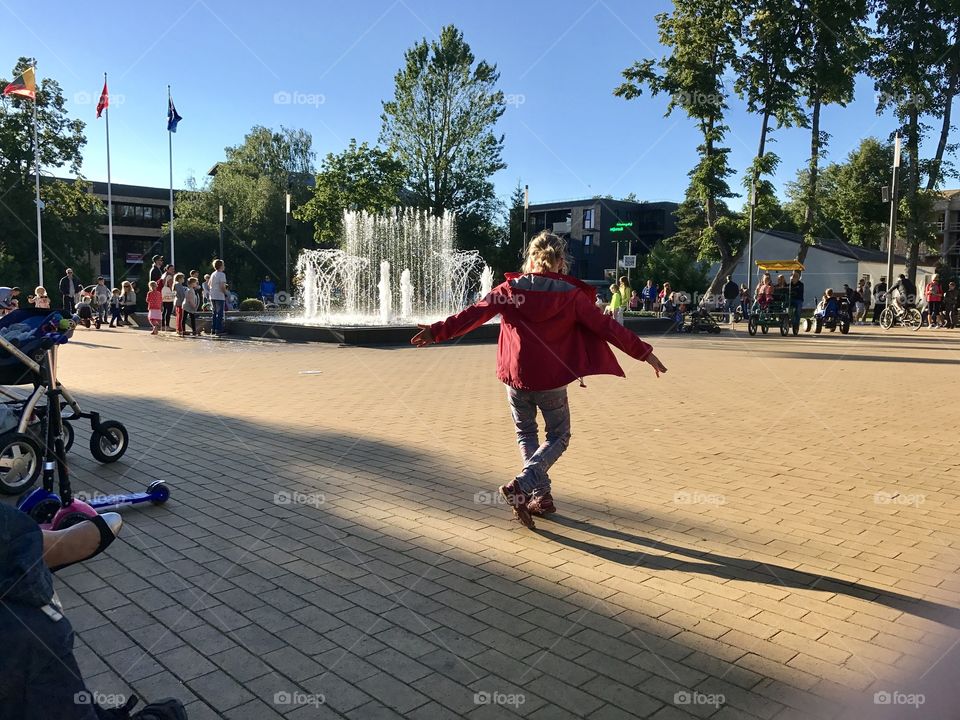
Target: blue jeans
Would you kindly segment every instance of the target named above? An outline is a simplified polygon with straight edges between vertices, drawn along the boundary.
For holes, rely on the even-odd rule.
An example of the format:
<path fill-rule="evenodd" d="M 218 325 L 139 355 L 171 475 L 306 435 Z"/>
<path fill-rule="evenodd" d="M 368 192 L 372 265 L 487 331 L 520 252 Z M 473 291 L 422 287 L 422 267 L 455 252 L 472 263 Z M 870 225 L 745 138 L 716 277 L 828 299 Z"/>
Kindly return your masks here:
<path fill-rule="evenodd" d="M 724 305 L 725 319 L 726 322 L 732 322 L 736 309 L 740 302 L 738 298 L 732 299 L 725 299 Z"/>
<path fill-rule="evenodd" d="M 0 566 L 0 636 L 4 645 L 0 657 L 0 718 L 17 718 L 21 720 L 93 720 L 100 715 L 95 705 L 76 701 L 90 698 L 72 651 L 74 636 L 70 622 L 54 608 L 52 578 L 42 559 L 42 534 L 37 524 L 22 512 L 0 503 L 0 547 L 5 549 Z"/>
<path fill-rule="evenodd" d="M 564 452 L 569 443 L 571 423 L 566 387 L 543 391 L 526 391 L 507 386 L 508 398 L 514 422 L 524 468 L 516 477 L 519 487 L 524 493 L 538 497 L 550 492 L 551 486 L 548 471 Z M 545 442 L 540 443 L 536 416 L 538 408 L 543 417 L 545 428 Z"/>
<path fill-rule="evenodd" d="M 222 333 L 224 329 L 224 318 L 225 300 L 214 300 L 211 301 L 212 305 L 212 333 Z"/>
<path fill-rule="evenodd" d="M 799 328 L 803 304 L 803 300 L 792 300 L 790 304 L 792 309 L 792 323 L 794 328 Z"/>

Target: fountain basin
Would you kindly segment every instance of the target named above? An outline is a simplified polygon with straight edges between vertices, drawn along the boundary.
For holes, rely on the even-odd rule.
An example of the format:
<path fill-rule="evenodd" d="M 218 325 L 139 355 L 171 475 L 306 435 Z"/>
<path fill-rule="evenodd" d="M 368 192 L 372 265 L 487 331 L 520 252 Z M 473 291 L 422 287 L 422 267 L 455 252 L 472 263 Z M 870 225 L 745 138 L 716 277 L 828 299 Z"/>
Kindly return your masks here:
<path fill-rule="evenodd" d="M 291 313 L 287 316 L 276 314 L 259 316 L 253 312 L 242 316 L 227 316 L 226 321 L 227 333 L 232 337 L 279 340 L 290 342 L 318 342 L 357 346 L 394 346 L 409 345 L 411 339 L 418 331 L 417 324 L 372 325 L 346 322 L 322 324 L 305 323 L 302 318 Z M 673 320 L 661 318 L 627 318 L 625 326 L 646 340 L 671 332 L 674 324 Z M 470 343 L 492 343 L 499 338 L 500 322 L 494 320 L 447 344 Z"/>
<path fill-rule="evenodd" d="M 309 324 L 294 316 L 287 319 L 280 319 L 275 316 L 258 318 L 249 316 L 226 318 L 226 331 L 232 337 L 280 340 L 291 342 L 317 342 L 359 346 L 382 346 L 409 345 L 411 338 L 419 331 L 416 324 L 375 325 L 371 324 Z M 467 336 L 454 342 L 495 342 L 499 336 L 499 322 L 491 322 L 475 330 Z"/>

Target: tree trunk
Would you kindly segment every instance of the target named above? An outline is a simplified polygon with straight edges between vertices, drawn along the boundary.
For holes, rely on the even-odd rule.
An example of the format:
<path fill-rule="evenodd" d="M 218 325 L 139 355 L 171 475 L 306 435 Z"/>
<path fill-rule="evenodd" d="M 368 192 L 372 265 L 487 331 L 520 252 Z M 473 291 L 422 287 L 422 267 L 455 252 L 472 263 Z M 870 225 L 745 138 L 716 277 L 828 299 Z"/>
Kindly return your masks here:
<path fill-rule="evenodd" d="M 796 258 L 798 262 L 804 262 L 809 247 L 813 239 L 813 229 L 815 222 L 817 210 L 817 187 L 820 149 L 820 117 L 822 101 L 818 92 L 814 92 L 811 137 L 811 155 L 809 163 L 809 172 L 807 192 L 807 199 L 803 224 L 800 232 L 802 240 Z"/>
<path fill-rule="evenodd" d="M 708 287 L 705 293 L 705 298 L 712 298 L 719 294 L 724 283 L 727 275 L 731 275 L 742 258 L 744 250 L 742 249 L 734 253 L 724 241 L 718 241 L 718 248 L 720 249 L 721 259 L 717 272 Z"/>
<path fill-rule="evenodd" d="M 952 107 L 953 99 L 957 94 L 960 81 L 960 67 L 955 66 L 953 74 L 950 79 L 944 99 L 944 113 L 942 121 L 940 137 L 935 155 L 931 165 L 931 169 L 926 188 L 929 192 L 935 190 L 940 179 L 943 156 L 946 148 L 951 127 Z"/>
<path fill-rule="evenodd" d="M 907 254 L 906 275 L 912 282 L 916 282 L 916 277 L 921 239 L 919 230 L 922 220 L 918 217 L 919 203 L 920 171 L 919 144 L 919 114 L 916 105 L 912 105 L 909 113 L 907 146 L 910 162 L 908 180 L 906 188 L 907 202 L 909 209 L 909 216 L 906 226 Z"/>

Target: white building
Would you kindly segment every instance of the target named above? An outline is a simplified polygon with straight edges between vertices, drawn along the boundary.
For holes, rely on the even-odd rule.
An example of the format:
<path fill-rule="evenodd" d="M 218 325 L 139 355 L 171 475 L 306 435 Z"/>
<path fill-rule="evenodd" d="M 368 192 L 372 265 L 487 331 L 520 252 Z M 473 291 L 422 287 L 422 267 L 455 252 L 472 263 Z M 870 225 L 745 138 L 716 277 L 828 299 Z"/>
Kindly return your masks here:
<path fill-rule="evenodd" d="M 809 246 L 804 264 L 805 306 L 813 308 L 826 287 L 841 291 L 845 283 L 855 288 L 860 278 L 868 277 L 873 287 L 886 275 L 887 257 L 886 252 L 849 245 L 841 240 L 817 238 L 816 244 Z M 796 258 L 802 238 L 798 234 L 780 231 L 756 230 L 754 234 L 753 260 L 758 261 L 787 260 Z M 917 284 L 921 291 L 935 270 L 932 266 L 919 266 L 917 276 Z M 738 283 L 747 281 L 746 258 L 745 252 L 733 274 L 733 279 Z M 899 274 L 905 272 L 906 257 L 896 255 L 894 259 L 894 283 Z M 755 266 L 752 287 L 756 287 L 762 273 Z M 776 272 L 772 277 L 776 283 Z"/>

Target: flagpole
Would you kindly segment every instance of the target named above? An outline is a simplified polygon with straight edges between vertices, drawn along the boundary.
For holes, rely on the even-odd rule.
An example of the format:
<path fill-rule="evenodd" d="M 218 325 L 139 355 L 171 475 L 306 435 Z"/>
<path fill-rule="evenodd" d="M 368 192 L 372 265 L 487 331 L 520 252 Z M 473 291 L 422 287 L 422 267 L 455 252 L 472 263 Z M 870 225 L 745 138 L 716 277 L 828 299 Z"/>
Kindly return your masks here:
<path fill-rule="evenodd" d="M 108 221 L 108 236 L 109 262 L 110 284 L 111 288 L 116 287 L 115 278 L 114 255 L 114 245 L 112 215 L 112 191 L 111 172 L 110 149 L 109 122 L 109 100 L 107 105 L 104 109 L 105 115 L 106 137 L 107 171 Z M 104 88 L 107 89 L 107 74 L 105 71 L 104 76 Z"/>
<path fill-rule="evenodd" d="M 40 159 L 38 139 L 38 123 L 36 89 L 33 106 L 33 131 L 35 162 L 36 219 L 37 230 L 38 264 L 38 274 L 39 280 L 38 285 L 43 286 L 43 255 L 42 232 L 41 210 L 40 187 Z M 33 63 L 35 85 L 37 85 L 36 78 L 36 59 Z"/>
<path fill-rule="evenodd" d="M 170 185 L 169 194 L 170 222 L 171 253 L 170 260 L 170 265 L 175 265 L 174 215 L 174 201 L 173 178 L 172 143 L 172 132 L 168 127 L 169 165 L 169 181 Z M 168 113 L 171 106 L 172 108 L 172 98 L 170 85 L 168 85 Z"/>

